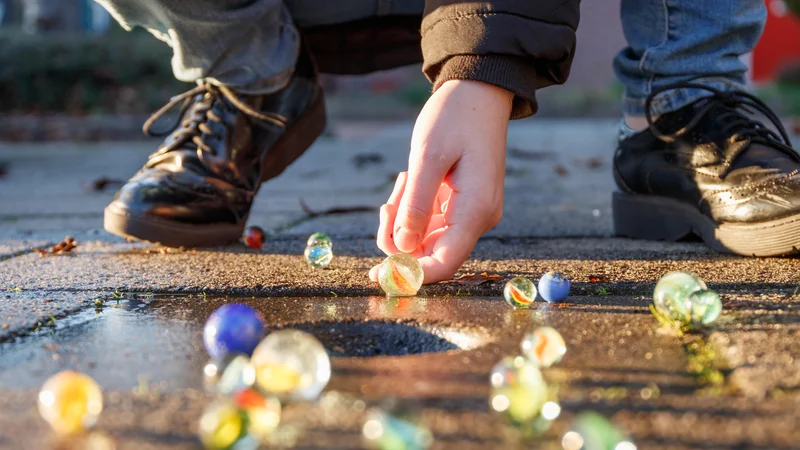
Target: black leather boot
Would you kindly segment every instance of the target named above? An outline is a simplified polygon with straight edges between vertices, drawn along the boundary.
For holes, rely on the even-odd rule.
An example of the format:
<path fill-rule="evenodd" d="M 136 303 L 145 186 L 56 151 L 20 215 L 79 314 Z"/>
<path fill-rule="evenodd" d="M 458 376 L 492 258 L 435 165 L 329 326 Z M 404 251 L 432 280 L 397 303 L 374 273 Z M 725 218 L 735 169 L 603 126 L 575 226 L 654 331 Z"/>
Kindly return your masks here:
<path fill-rule="evenodd" d="M 316 70 L 307 52 L 303 50 L 292 78 L 288 85 L 278 92 L 266 95 L 241 95 L 228 88 L 203 84 L 173 99 L 145 123 L 145 131 L 149 135 L 154 121 L 182 102 L 180 123 L 162 135 L 169 133 L 157 151 L 150 156 L 144 167 L 125 184 L 105 211 L 104 228 L 112 234 L 176 247 L 209 246 L 231 243 L 240 239 L 254 198 L 262 182 L 277 176 L 312 144 L 325 128 L 325 110 L 322 92 L 317 81 Z"/>
<path fill-rule="evenodd" d="M 683 83 L 654 92 L 647 100 L 647 110 L 655 96 L 668 89 L 697 88 L 709 90 L 713 95 L 653 121 L 648 117 L 650 128 L 621 141 L 614 159 L 614 175 L 620 191 L 613 194 L 614 225 L 617 235 L 637 238 L 674 241 L 695 234 L 716 250 L 750 256 L 776 256 L 796 253 L 800 246 L 800 156 L 792 147 L 787 133 L 774 113 L 758 98 L 742 91 L 724 92 L 692 83 Z M 762 113 L 778 131 L 773 131 L 743 111 Z"/>

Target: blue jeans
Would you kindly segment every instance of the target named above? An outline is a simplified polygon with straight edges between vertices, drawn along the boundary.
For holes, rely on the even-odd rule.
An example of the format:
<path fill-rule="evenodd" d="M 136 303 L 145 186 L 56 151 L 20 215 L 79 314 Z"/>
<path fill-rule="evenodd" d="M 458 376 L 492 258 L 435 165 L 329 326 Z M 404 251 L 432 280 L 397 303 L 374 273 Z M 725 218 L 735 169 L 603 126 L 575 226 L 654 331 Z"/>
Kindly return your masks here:
<path fill-rule="evenodd" d="M 124 27 L 142 26 L 174 48 L 172 66 L 177 79 L 192 82 L 200 79 L 231 86 L 242 92 L 269 92 L 282 88 L 290 79 L 297 55 L 299 38 L 295 26 L 321 25 L 389 14 L 422 14 L 425 0 L 95 0 L 107 8 Z M 699 77 L 705 84 L 722 90 L 742 87 L 746 68 L 738 57 L 754 48 L 766 20 L 765 0 L 622 0 L 621 17 L 628 46 L 615 57 L 614 68 L 625 88 L 624 113 L 642 116 L 647 95 L 662 86 Z M 681 89 L 662 94 L 653 103 L 653 114 L 657 115 L 676 110 L 710 93 L 704 91 Z"/>
<path fill-rule="evenodd" d="M 376 16 L 396 14 L 423 14 L 424 0 L 349 0 L 345 1 L 313 0 L 97 0 L 124 28 L 143 27 L 173 48 L 172 68 L 177 79 L 188 82 L 200 80 L 230 86 L 243 93 L 269 93 L 281 89 L 290 81 L 299 51 L 299 34 L 296 27 L 346 22 Z"/>
<path fill-rule="evenodd" d="M 762 33 L 767 14 L 764 0 L 622 0 L 621 11 L 623 29 L 628 45 L 614 59 L 614 70 L 625 88 L 623 108 L 624 113 L 632 115 L 644 115 L 646 97 L 653 91 L 668 85 L 697 78 L 698 82 L 723 90 L 741 89 L 745 81 L 746 66 L 739 57 L 752 50 Z M 709 92 L 695 89 L 677 89 L 660 94 L 653 100 L 651 112 L 656 115 L 672 112 L 710 94 Z"/>

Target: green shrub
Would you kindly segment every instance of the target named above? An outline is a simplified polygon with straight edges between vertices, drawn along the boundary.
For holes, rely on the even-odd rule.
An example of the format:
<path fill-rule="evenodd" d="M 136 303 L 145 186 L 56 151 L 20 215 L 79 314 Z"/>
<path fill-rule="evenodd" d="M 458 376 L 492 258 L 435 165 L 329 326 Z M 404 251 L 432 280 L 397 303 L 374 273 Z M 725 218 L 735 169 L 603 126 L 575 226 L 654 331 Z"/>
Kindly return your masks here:
<path fill-rule="evenodd" d="M 36 113 L 65 112 L 76 115 L 95 113 L 146 113 L 158 108 L 171 96 L 192 87 L 174 79 L 170 66 L 171 48 L 144 32 L 124 33 L 112 33 L 105 35 L 32 35 L 16 32 L 0 32 L 0 113 Z"/>

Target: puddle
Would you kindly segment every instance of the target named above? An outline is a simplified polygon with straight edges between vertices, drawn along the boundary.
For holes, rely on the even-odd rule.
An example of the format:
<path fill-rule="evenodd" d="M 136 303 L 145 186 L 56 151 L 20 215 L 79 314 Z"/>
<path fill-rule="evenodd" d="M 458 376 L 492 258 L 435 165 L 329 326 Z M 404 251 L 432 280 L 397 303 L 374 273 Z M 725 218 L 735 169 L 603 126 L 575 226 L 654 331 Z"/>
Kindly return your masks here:
<path fill-rule="evenodd" d="M 291 327 L 301 329 L 315 335 L 323 344 L 332 356 L 370 357 L 379 356 L 400 356 L 404 355 L 447 351 L 461 349 L 456 344 L 414 325 L 372 321 L 358 323 L 336 322 L 302 323 Z"/>
<path fill-rule="evenodd" d="M 299 328 L 314 334 L 324 345 L 332 357 L 350 357 L 363 358 L 431 353 L 473 349 L 488 342 L 488 333 L 480 328 L 460 328 L 454 325 L 421 323 L 408 317 L 400 318 L 404 311 L 425 312 L 425 299 L 408 299 L 408 309 L 400 309 L 385 299 L 344 298 L 330 299 L 233 299 L 175 296 L 140 300 L 110 301 L 100 310 L 91 309 L 58 321 L 54 328 L 45 328 L 34 334 L 0 345 L 0 388 L 17 388 L 38 387 L 56 371 L 71 369 L 87 373 L 108 389 L 127 389 L 144 386 L 162 391 L 187 388 L 203 388 L 202 369 L 208 358 L 202 343 L 202 331 L 206 318 L 218 307 L 227 302 L 239 301 L 252 305 L 264 314 L 268 329 Z"/>

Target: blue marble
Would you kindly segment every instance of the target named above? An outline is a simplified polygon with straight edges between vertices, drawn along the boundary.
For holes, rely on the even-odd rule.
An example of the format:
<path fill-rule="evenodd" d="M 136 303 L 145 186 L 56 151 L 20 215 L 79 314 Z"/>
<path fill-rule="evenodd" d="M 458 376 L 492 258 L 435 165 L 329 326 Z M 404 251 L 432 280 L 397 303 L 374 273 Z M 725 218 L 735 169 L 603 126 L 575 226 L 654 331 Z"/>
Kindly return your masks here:
<path fill-rule="evenodd" d="M 558 302 L 562 301 L 568 297 L 570 289 L 570 282 L 562 274 L 555 272 L 548 272 L 539 280 L 538 287 L 539 294 L 546 302 Z"/>
<path fill-rule="evenodd" d="M 231 303 L 218 308 L 209 318 L 204 326 L 203 338 L 205 346 L 212 359 L 222 361 L 229 353 L 239 353 L 250 356 L 264 335 L 264 322 L 262 316 L 252 308 L 243 304 Z"/>

